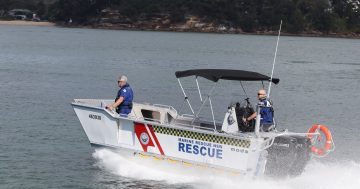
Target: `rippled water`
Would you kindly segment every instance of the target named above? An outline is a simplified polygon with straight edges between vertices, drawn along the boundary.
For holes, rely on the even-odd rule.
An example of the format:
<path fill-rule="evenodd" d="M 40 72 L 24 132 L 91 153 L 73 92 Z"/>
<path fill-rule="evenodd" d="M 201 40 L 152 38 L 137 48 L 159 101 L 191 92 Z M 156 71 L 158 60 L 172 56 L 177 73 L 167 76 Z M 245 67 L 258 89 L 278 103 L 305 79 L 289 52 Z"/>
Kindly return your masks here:
<path fill-rule="evenodd" d="M 327 38 L 281 37 L 274 77 L 280 77 L 280 84 L 273 87 L 271 97 L 275 104 L 276 118 L 280 129 L 286 128 L 303 133 L 314 123 L 321 123 L 327 125 L 333 133 L 337 151 L 322 159 L 314 158 L 300 177 L 282 180 L 236 178 L 202 174 L 178 172 L 169 167 L 144 167 L 105 150 L 95 150 L 91 148 L 78 120 L 69 103 L 75 98 L 113 98 L 117 90 L 116 78 L 120 74 L 126 74 L 135 92 L 135 101 L 166 104 L 172 105 L 184 113 L 189 110 L 183 104 L 183 98 L 174 75 L 174 71 L 196 68 L 218 68 L 241 69 L 270 74 L 276 37 L 272 36 L 225 35 L 213 34 L 120 31 L 102 30 L 74 29 L 47 27 L 0 26 L 0 153 L 0 188 L 201 188 L 240 187 L 263 188 L 357 188 L 360 184 L 359 112 L 360 102 L 360 40 Z M 229 103 L 243 99 L 245 97 L 238 82 L 220 82 L 213 101 L 217 120 L 221 120 Z M 195 105 L 199 105 L 195 82 L 190 79 L 184 79 L 184 87 L 190 90 L 190 99 Z M 248 94 L 254 101 L 259 84 L 245 83 Z M 200 79 L 201 88 L 205 93 L 211 86 L 210 82 Z M 203 116 L 209 116 L 211 111 L 205 110 Z M 326 179 L 327 183 L 315 182 Z"/>

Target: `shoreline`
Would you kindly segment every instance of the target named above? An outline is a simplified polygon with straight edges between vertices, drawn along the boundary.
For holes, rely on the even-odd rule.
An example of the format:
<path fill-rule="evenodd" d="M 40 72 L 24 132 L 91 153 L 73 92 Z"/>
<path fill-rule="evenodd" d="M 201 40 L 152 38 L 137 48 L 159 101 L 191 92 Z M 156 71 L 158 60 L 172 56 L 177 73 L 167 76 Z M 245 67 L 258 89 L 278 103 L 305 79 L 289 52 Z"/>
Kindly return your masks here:
<path fill-rule="evenodd" d="M 112 25 L 114 26 L 92 25 L 70 25 L 61 23 L 57 23 L 56 26 L 60 27 L 69 28 L 73 28 L 96 29 L 114 30 L 135 31 L 148 31 L 173 32 L 196 33 L 222 34 L 228 34 L 251 35 L 257 35 L 274 36 L 278 36 L 278 31 L 258 31 L 254 32 L 232 31 L 201 31 L 197 29 L 192 28 L 188 29 L 180 28 L 157 28 L 135 27 L 128 27 L 120 26 Z M 330 38 L 353 39 L 360 39 L 360 34 L 352 33 L 332 33 L 326 34 L 321 32 L 313 31 L 312 32 L 294 33 L 281 32 L 281 36 L 304 37 L 315 37 Z"/>
<path fill-rule="evenodd" d="M 0 20 L 0 25 L 27 26 L 45 26 L 54 27 L 73 28 L 96 29 L 116 30 L 135 31 L 150 31 L 173 32 L 179 32 L 202 33 L 226 34 L 254 35 L 258 35 L 277 36 L 277 31 L 258 31 L 254 32 L 232 31 L 203 31 L 193 28 L 156 28 L 134 27 L 128 27 L 112 25 L 113 26 L 93 25 L 74 25 L 76 24 L 71 25 L 60 23 L 40 21 L 41 22 L 18 20 Z M 321 32 L 311 31 L 313 32 L 294 33 L 290 33 L 282 32 L 281 34 L 282 36 L 303 37 L 315 37 L 332 38 L 355 39 L 360 39 L 360 34 L 350 33 L 332 33 L 326 34 Z"/>
<path fill-rule="evenodd" d="M 17 20 L 0 20 L 0 25 L 4 25 L 21 26 L 56 26 L 56 23 L 51 22 L 39 21 L 40 22 L 33 21 Z"/>

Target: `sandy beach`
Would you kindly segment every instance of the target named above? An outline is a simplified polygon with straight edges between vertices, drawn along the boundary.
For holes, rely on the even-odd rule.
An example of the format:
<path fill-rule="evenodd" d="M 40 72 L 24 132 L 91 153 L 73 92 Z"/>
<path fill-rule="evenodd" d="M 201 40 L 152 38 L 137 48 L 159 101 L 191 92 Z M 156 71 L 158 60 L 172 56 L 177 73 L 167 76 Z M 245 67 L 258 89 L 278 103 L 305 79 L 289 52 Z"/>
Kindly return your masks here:
<path fill-rule="evenodd" d="M 38 22 L 30 21 L 16 20 L 8 21 L 0 20 L 0 25 L 11 25 L 28 26 L 54 26 L 55 24 L 56 23 L 46 22 Z"/>

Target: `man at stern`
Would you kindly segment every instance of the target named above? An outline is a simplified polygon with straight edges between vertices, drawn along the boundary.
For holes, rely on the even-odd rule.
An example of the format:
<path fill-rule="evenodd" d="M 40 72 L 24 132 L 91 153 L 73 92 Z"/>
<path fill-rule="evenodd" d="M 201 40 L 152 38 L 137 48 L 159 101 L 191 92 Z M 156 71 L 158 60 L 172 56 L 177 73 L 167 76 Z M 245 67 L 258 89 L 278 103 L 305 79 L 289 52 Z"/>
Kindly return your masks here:
<path fill-rule="evenodd" d="M 258 97 L 259 101 L 264 105 L 261 108 L 260 113 L 261 117 L 260 124 L 260 130 L 264 132 L 268 132 L 274 129 L 274 123 L 273 119 L 274 113 L 273 109 L 272 104 L 267 98 L 266 92 L 264 89 L 260 89 L 258 92 Z M 255 111 L 253 114 L 246 118 L 243 118 L 243 121 L 246 122 L 250 121 L 256 118 L 257 114 Z"/>

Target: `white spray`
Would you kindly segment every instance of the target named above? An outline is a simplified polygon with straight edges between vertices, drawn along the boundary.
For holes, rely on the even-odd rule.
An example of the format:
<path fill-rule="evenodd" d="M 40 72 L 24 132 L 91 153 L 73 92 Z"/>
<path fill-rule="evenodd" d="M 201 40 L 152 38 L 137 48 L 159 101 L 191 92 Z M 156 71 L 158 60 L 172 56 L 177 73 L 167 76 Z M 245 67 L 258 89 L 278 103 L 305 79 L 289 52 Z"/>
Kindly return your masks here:
<path fill-rule="evenodd" d="M 209 171 L 209 169 L 197 170 L 177 164 L 173 165 L 167 164 L 162 161 L 155 160 L 152 158 L 132 159 L 126 158 L 109 150 L 96 150 L 93 155 L 97 161 L 97 166 L 118 176 L 125 177 L 142 180 L 153 180 L 162 181 L 169 184 L 186 184 L 195 188 L 210 188 L 208 189 L 227 188 L 280 189 L 305 189 L 309 188 L 324 189 L 338 189 L 342 188 L 351 189 L 358 189 L 360 185 L 360 162 L 347 161 L 327 163 L 314 160 L 310 161 L 302 175 L 292 178 L 277 179 L 265 177 L 256 179 L 239 175 L 229 174 L 224 174 L 224 172 Z"/>

